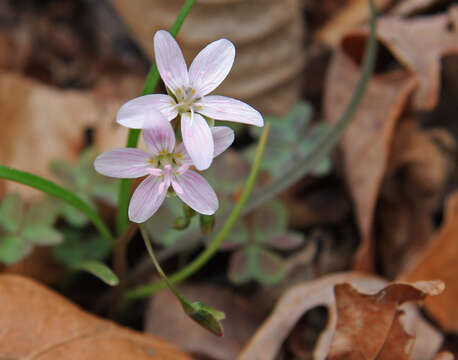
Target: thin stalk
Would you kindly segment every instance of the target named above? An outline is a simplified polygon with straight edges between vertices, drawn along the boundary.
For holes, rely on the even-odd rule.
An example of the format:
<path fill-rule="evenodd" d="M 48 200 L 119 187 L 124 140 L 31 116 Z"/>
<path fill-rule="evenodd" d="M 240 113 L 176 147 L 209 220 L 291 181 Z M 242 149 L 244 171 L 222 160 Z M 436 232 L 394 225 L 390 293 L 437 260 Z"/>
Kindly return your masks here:
<path fill-rule="evenodd" d="M 159 263 L 155 255 L 151 245 L 151 242 L 147 233 L 147 232 L 143 226 L 140 226 L 140 228 L 141 234 L 148 252 L 155 267 L 165 284 L 180 301 L 184 301 L 182 297 L 174 287 L 167 277 Z"/>
<path fill-rule="evenodd" d="M 127 214 L 128 210 L 129 196 L 131 185 L 131 179 L 121 179 L 118 196 L 117 230 L 118 234 L 123 233 L 127 226 L 128 222 Z M 185 19 L 186 18 L 195 2 L 195 0 L 187 0 L 181 9 L 169 31 L 175 38 L 181 28 Z M 143 87 L 142 95 L 150 94 L 154 92 L 160 78 L 156 63 L 153 61 Z M 131 129 L 129 132 L 126 146 L 135 148 L 137 146 L 140 133 L 140 130 L 136 129 Z"/>
<path fill-rule="evenodd" d="M 114 239 L 111 232 L 94 209 L 79 197 L 70 191 L 51 181 L 30 173 L 2 165 L 0 165 L 0 178 L 9 180 L 26 185 L 41 191 L 57 198 L 72 206 L 87 216 L 102 236 L 107 240 L 112 243 Z"/>
<path fill-rule="evenodd" d="M 245 185 L 243 193 L 220 231 L 215 236 L 208 247 L 192 262 L 187 266 L 171 275 L 169 279 L 171 284 L 176 284 L 186 279 L 195 273 L 207 263 L 215 253 L 225 239 L 229 234 L 236 222 L 239 218 L 256 182 L 270 126 L 268 122 L 265 126 L 259 141 L 253 165 Z M 123 297 L 124 301 L 127 302 L 136 299 L 147 297 L 168 286 L 164 281 L 159 281 L 151 284 L 147 284 L 133 289 L 126 292 Z"/>
<path fill-rule="evenodd" d="M 319 161 L 330 152 L 338 143 L 351 120 L 352 120 L 364 94 L 375 65 L 377 51 L 376 30 L 376 11 L 373 0 L 369 0 L 371 16 L 370 21 L 370 33 L 367 47 L 366 47 L 360 80 L 350 102 L 347 106 L 339 121 L 329 134 L 325 136 L 319 141 L 316 144 L 309 154 L 298 164 L 296 164 L 281 176 L 257 191 L 252 198 L 243 211 L 243 215 L 247 214 L 266 202 L 270 200 L 295 183 L 314 168 Z"/>

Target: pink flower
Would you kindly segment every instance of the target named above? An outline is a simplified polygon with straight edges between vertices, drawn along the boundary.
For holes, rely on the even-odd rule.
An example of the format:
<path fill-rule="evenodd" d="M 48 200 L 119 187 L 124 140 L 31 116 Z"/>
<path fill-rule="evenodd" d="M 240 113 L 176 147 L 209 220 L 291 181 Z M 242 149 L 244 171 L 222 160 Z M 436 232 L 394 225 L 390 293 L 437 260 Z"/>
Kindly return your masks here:
<path fill-rule="evenodd" d="M 146 128 L 157 118 L 150 110 L 158 110 L 170 121 L 180 114 L 181 120 L 181 130 L 184 144 L 197 169 L 203 170 L 209 167 L 212 161 L 214 144 L 211 130 L 204 116 L 216 120 L 223 120 L 244 123 L 263 127 L 263 119 L 261 114 L 256 110 L 242 101 L 222 96 L 207 95 L 217 88 L 228 74 L 233 64 L 235 56 L 235 47 L 230 41 L 223 39 L 210 43 L 194 59 L 188 71 L 183 55 L 175 39 L 166 31 L 161 30 L 155 34 L 154 41 L 155 57 L 159 72 L 167 88 L 170 95 L 159 94 L 147 95 L 136 98 L 123 105 L 117 114 L 117 122 L 127 127 L 141 129 Z"/>
<path fill-rule="evenodd" d="M 181 200 L 197 212 L 208 215 L 214 214 L 218 207 L 218 200 L 214 191 L 204 178 L 190 168 L 193 164 L 182 143 L 176 146 L 175 136 L 172 126 L 162 115 L 155 114 L 155 121 L 150 128 L 143 130 L 143 136 L 149 152 L 133 148 L 113 149 L 98 156 L 94 162 L 95 170 L 104 175 L 119 178 L 137 178 L 147 175 L 134 192 L 129 205 L 128 215 L 131 221 L 139 223 L 146 221 L 155 213 L 163 202 L 170 186 Z M 233 130 L 227 127 L 215 127 L 211 129 L 214 146 L 213 158 L 217 156 L 229 147 L 234 139 Z"/>

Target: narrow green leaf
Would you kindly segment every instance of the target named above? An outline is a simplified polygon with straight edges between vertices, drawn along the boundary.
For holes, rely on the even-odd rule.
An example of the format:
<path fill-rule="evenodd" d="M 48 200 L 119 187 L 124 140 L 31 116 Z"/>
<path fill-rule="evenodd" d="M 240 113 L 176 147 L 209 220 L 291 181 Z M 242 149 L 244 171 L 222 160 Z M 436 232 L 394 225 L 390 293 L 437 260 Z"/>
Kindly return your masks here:
<path fill-rule="evenodd" d="M 104 263 L 96 261 L 86 261 L 73 266 L 72 268 L 79 270 L 85 271 L 97 277 L 101 280 L 107 284 L 111 286 L 115 286 L 119 284 L 119 280 L 115 273 L 107 266 Z"/>
<path fill-rule="evenodd" d="M 33 247 L 24 240 L 24 239 L 17 235 L 10 234 L 0 237 L 0 262 L 1 262 L 7 265 L 15 263 L 22 259 L 29 254 Z"/>
<path fill-rule="evenodd" d="M 6 166 L 0 165 L 0 178 L 6 179 L 21 183 L 42 191 L 59 199 L 71 205 L 86 215 L 90 219 L 102 236 L 103 236 L 112 243 L 113 240 L 112 234 L 95 210 L 93 209 L 79 197 L 68 190 L 50 181 L 30 173 L 14 169 Z"/>
<path fill-rule="evenodd" d="M 3 229 L 8 232 L 17 232 L 21 225 L 23 218 L 24 209 L 24 205 L 23 201 L 21 197 L 18 193 L 12 193 L 5 196 L 0 204 L 0 224 Z"/>

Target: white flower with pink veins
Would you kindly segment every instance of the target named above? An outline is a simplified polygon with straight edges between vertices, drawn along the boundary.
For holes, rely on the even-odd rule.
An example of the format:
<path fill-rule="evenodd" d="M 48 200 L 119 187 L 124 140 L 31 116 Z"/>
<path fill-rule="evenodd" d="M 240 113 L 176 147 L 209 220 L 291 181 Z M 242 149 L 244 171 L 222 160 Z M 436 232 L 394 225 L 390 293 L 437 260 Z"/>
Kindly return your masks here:
<path fill-rule="evenodd" d="M 200 170 L 207 169 L 213 160 L 214 144 L 211 129 L 204 116 L 216 120 L 223 120 L 249 124 L 261 127 L 264 123 L 262 115 L 256 110 L 242 101 L 223 96 L 213 95 L 207 95 L 219 86 L 229 73 L 235 59 L 235 47 L 228 39 L 221 39 L 207 45 L 194 59 L 188 71 L 183 55 L 176 41 L 168 31 L 160 30 L 154 35 L 154 46 L 156 63 L 161 77 L 165 84 L 170 95 L 160 94 L 145 95 L 134 99 L 124 104 L 119 111 L 117 117 L 118 123 L 129 128 L 142 129 L 148 128 L 156 119 L 155 113 L 150 110 L 158 110 L 170 121 L 180 115 L 181 121 L 181 131 L 184 145 L 196 168 Z"/>
<path fill-rule="evenodd" d="M 182 143 L 176 144 L 175 135 L 171 124 L 159 113 L 153 111 L 155 120 L 148 129 L 143 129 L 143 136 L 149 152 L 134 148 L 126 148 L 110 150 L 100 155 L 95 159 L 94 166 L 97 172 L 107 176 L 118 178 L 136 178 L 147 176 L 135 190 L 130 201 L 128 212 L 129 219 L 134 222 L 141 223 L 149 219 L 158 209 L 165 199 L 170 187 L 172 187 L 177 196 L 190 207 L 201 214 L 210 215 L 214 214 L 218 207 L 218 199 L 213 189 L 203 177 L 190 169 L 193 163 Z M 216 157 L 227 149 L 232 143 L 234 139 L 234 133 L 232 129 L 222 126 L 211 128 L 212 144 L 214 144 L 212 157 Z"/>

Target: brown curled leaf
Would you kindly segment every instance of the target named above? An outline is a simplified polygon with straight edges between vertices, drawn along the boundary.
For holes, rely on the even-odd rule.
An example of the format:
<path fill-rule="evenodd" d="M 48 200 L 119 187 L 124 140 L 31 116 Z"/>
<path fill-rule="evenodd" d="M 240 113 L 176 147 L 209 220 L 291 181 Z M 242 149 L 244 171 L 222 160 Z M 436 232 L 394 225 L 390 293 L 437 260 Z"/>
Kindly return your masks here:
<path fill-rule="evenodd" d="M 415 264 L 408 270 L 399 277 L 406 281 L 414 281 L 420 279 L 440 278 L 446 283 L 446 289 L 441 295 L 426 300 L 425 305 L 428 312 L 437 320 L 444 330 L 458 332 L 458 309 L 457 305 L 458 291 L 458 192 L 456 192 L 449 196 L 447 203 L 445 219 L 441 229 L 436 234 L 432 240 L 430 245 L 418 258 Z"/>
<path fill-rule="evenodd" d="M 190 360 L 190 357 L 163 340 L 127 329 L 105 320 L 100 319 L 85 312 L 59 295 L 32 280 L 18 276 L 2 275 L 0 279 L 0 305 L 2 312 L 0 319 L 0 326 L 2 333 L 0 340 L 0 358 L 15 359 L 28 359 L 53 360 L 63 359 L 74 360 L 83 359 L 88 360 L 111 359 L 127 360 L 134 359 L 155 360 Z"/>
<path fill-rule="evenodd" d="M 382 180 L 385 175 L 389 153 L 395 126 L 406 105 L 406 103 L 416 84 L 416 78 L 407 72 L 396 71 L 391 73 L 376 75 L 370 81 L 369 86 L 358 109 L 341 142 L 343 171 L 355 206 L 356 216 L 361 238 L 361 244 L 355 258 L 355 270 L 370 270 L 373 265 L 373 238 L 372 229 L 375 206 Z M 326 121 L 333 124 L 339 119 L 349 101 L 360 75 L 358 66 L 346 55 L 343 50 L 338 49 L 333 59 L 328 72 L 324 106 Z"/>
<path fill-rule="evenodd" d="M 422 300 L 428 295 L 438 295 L 444 288 L 444 284 L 439 281 L 409 284 L 401 283 L 390 284 L 374 294 L 363 294 L 349 284 L 340 284 L 335 286 L 334 290 L 336 299 L 338 321 L 329 352 L 329 359 L 378 359 L 376 360 L 387 359 L 394 354 L 399 354 L 393 358 L 409 360 L 413 347 L 412 336 L 406 333 L 399 321 L 399 317 L 401 313 L 398 309 L 399 305 L 409 301 L 417 302 Z"/>
<path fill-rule="evenodd" d="M 415 344 L 409 351 L 412 360 L 429 359 L 437 353 L 442 341 L 442 335 L 423 319 L 413 304 L 401 304 L 405 302 L 422 300 L 425 296 L 435 294 L 443 289 L 443 284 L 437 281 L 410 284 L 402 283 L 388 284 L 385 280 L 372 276 L 351 272 L 330 275 L 311 282 L 293 287 L 281 297 L 272 313 L 255 334 L 239 356 L 238 360 L 273 360 L 287 337 L 303 314 L 313 308 L 324 305 L 328 308 L 328 325 L 317 342 L 314 352 L 314 359 L 323 360 L 327 358 L 332 342 L 335 356 L 341 355 L 343 350 L 348 350 L 349 345 L 363 354 L 368 349 L 377 355 L 385 347 L 385 352 L 392 350 L 400 351 L 410 343 L 410 336 L 416 336 Z M 335 343 L 342 339 L 339 334 L 350 334 L 359 325 L 361 332 L 342 341 L 339 348 Z M 396 316 L 402 324 L 401 330 L 396 322 Z M 406 313 L 401 316 L 397 312 L 401 310 Z M 352 342 L 351 338 L 358 339 L 359 343 Z M 336 299 L 334 295 L 334 286 L 336 286 Z M 359 315 L 358 321 L 353 320 Z M 350 357 L 347 359 L 358 359 Z M 344 307 L 345 302 L 348 306 Z"/>
<path fill-rule="evenodd" d="M 121 101 L 100 101 L 91 91 L 63 90 L 41 84 L 16 74 L 2 73 L 0 77 L 0 112 L 5 120 L 2 124 L 2 130 L 0 134 L 0 163 L 33 173 L 47 178 L 51 177 L 49 170 L 49 164 L 51 160 L 59 159 L 69 161 L 76 161 L 80 152 L 85 145 L 84 134 L 87 128 L 102 126 L 107 130 L 103 132 L 103 137 L 111 138 L 109 124 L 114 124 L 114 119 L 117 109 L 121 106 Z M 5 191 L 18 191 L 27 199 L 37 196 L 37 191 L 27 187 L 11 182 L 5 182 Z"/>

